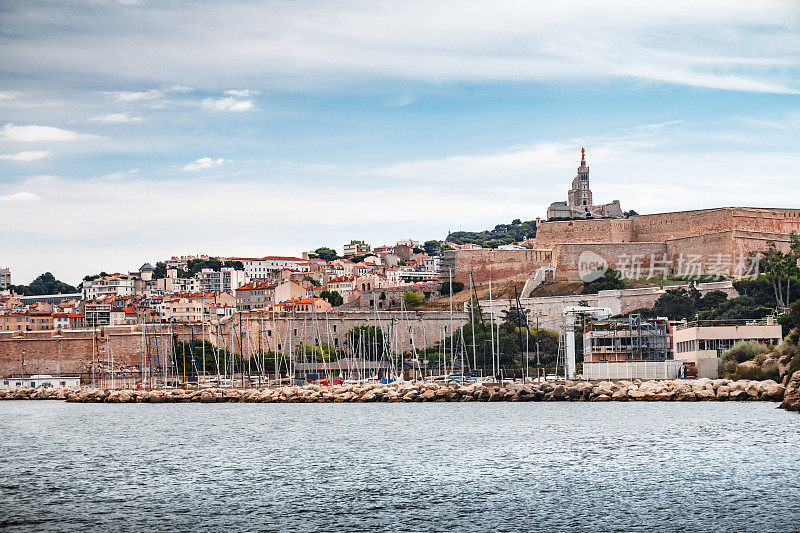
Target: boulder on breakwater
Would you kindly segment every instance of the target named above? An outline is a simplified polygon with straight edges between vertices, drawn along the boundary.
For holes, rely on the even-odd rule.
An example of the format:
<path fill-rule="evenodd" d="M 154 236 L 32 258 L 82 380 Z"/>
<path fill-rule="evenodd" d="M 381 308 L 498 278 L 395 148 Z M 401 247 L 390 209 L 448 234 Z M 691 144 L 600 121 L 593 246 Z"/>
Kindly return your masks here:
<path fill-rule="evenodd" d="M 0 389 L 0 400 L 65 400 L 69 402 L 138 403 L 210 403 L 233 402 L 262 403 L 339 403 L 362 402 L 453 402 L 486 401 L 495 402 L 564 401 L 782 401 L 787 409 L 800 410 L 800 372 L 797 372 L 786 388 L 772 380 L 762 381 L 715 379 L 647 381 L 633 380 L 592 382 L 568 381 L 537 383 L 501 383 L 447 384 L 424 382 L 409 382 L 389 384 L 368 383 L 331 386 L 313 385 L 239 389 L 221 388 L 194 389 L 120 390 L 107 390 L 95 388 L 65 389 Z"/>
<path fill-rule="evenodd" d="M 783 400 L 780 407 L 791 411 L 796 411 L 800 412 L 800 371 L 795 371 L 787 383 Z"/>

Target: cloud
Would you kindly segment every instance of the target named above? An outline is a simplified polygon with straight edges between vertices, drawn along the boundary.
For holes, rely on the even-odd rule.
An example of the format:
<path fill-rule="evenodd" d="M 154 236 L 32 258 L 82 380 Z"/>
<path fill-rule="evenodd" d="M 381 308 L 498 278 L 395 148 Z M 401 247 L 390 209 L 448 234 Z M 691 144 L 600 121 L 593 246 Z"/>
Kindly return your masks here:
<path fill-rule="evenodd" d="M 123 123 L 140 122 L 144 119 L 140 117 L 132 117 L 125 113 L 113 113 L 102 116 L 90 118 L 89 120 L 92 121 L 104 123 Z"/>
<path fill-rule="evenodd" d="M 0 101 L 12 100 L 16 99 L 22 94 L 21 92 L 13 91 L 0 91 Z"/>
<path fill-rule="evenodd" d="M 129 102 L 155 99 L 162 97 L 162 92 L 156 89 L 152 89 L 147 91 L 103 91 L 100 93 L 111 96 L 116 100 L 120 102 Z"/>
<path fill-rule="evenodd" d="M 82 134 L 69 130 L 46 126 L 28 125 L 30 126 L 19 126 L 12 123 L 6 123 L 0 131 L 0 139 L 18 142 L 71 141 L 96 137 L 96 135 Z"/>
<path fill-rule="evenodd" d="M 10 6 L 3 14 L 6 27 L 27 29 L 25 33 L 6 32 L 4 56 L 16 58 L 21 70 L 45 76 L 55 71 L 140 83 L 146 79 L 155 86 L 170 87 L 176 78 L 187 84 L 207 85 L 210 72 L 217 82 L 235 86 L 245 79 L 264 84 L 258 87 L 328 87 L 333 84 L 370 84 L 377 80 L 410 80 L 433 83 L 464 82 L 630 79 L 736 91 L 798 93 L 798 14 L 796 0 L 731 1 L 727 0 L 648 2 L 575 0 L 568 2 L 537 3 L 500 0 L 489 3 L 476 0 L 461 1 L 455 17 L 449 0 L 404 3 L 355 0 L 348 2 L 209 3 L 200 11 L 188 3 L 164 11 L 154 4 L 131 10 L 109 2 L 95 6 L 90 17 L 57 3 L 37 7 L 38 17 L 32 17 L 24 2 Z M 160 90 L 109 93 L 125 101 L 158 98 Z M 60 20 L 58 27 L 48 26 L 47 20 Z"/>
<path fill-rule="evenodd" d="M 0 195 L 0 202 L 7 203 L 23 203 L 41 201 L 41 198 L 37 194 L 29 192 L 18 192 L 13 194 L 5 195 Z"/>
<path fill-rule="evenodd" d="M 194 187 L 183 177 L 153 177 L 144 172 L 122 179 L 102 181 L 40 176 L 15 183 L 15 191 L 47 191 L 46 202 L 4 202 L 2 210 L 7 217 L 26 217 L 25 233 L 0 230 L 6 260 L 24 278 L 57 267 L 76 280 L 91 270 L 119 271 L 183 252 L 235 255 L 295 254 L 323 245 L 334 246 L 353 238 L 353 232 L 375 244 L 410 236 L 420 239 L 442 238 L 451 230 L 482 230 L 516 218 L 531 220 L 544 215 L 550 202 L 564 200 L 579 162 L 581 145 L 586 146 L 595 202 L 603 203 L 619 198 L 623 208 L 645 213 L 736 205 L 793 207 L 800 190 L 794 171 L 800 164 L 800 152 L 787 150 L 698 152 L 683 126 L 678 125 L 618 131 L 602 139 L 563 139 L 550 143 L 534 143 L 500 150 L 358 169 L 363 181 L 360 187 L 339 177 L 352 175 L 349 168 L 309 169 L 316 179 L 307 180 L 278 165 L 260 167 L 249 177 L 204 181 L 203 187 Z M 197 217 L 197 213 L 218 211 L 220 205 L 236 205 L 236 209 L 225 210 L 226 224 L 220 226 L 214 217 Z M 308 198 L 325 198 L 336 210 L 308 210 Z M 131 233 L 129 217 L 119 216 L 121 210 L 136 214 L 137 231 Z M 676 146 L 674 136 L 688 137 L 687 145 Z M 92 239 L 84 239 L 84 229 L 93 226 Z M 106 244 L 113 238 L 118 245 L 112 251 Z M 458 185 L 442 178 L 461 177 Z M 436 209 L 430 208 L 429 198 L 436 198 Z M 194 165 L 209 161 L 220 159 L 200 158 Z M 63 257 L 78 257 L 73 261 L 57 261 Z M 390 205 L 402 205 L 404 209 L 386 209 Z"/>
<path fill-rule="evenodd" d="M 202 104 L 205 109 L 216 111 L 234 111 L 236 112 L 247 111 L 255 109 L 253 102 L 250 100 L 238 100 L 231 97 L 216 99 L 209 98 L 203 99 Z"/>
<path fill-rule="evenodd" d="M 244 89 L 242 90 L 227 90 L 223 93 L 230 96 L 239 97 L 247 97 L 254 96 L 260 94 L 259 91 L 252 90 L 248 89 Z"/>
<path fill-rule="evenodd" d="M 135 168 L 125 171 L 119 171 L 104 175 L 99 178 L 96 178 L 96 181 L 118 181 L 136 175 L 140 170 Z"/>
<path fill-rule="evenodd" d="M 169 88 L 170 91 L 184 93 L 193 91 L 193 88 L 191 87 L 179 85 L 174 85 Z"/>
<path fill-rule="evenodd" d="M 39 160 L 48 157 L 51 153 L 48 151 L 41 150 L 39 151 L 24 151 L 13 154 L 0 154 L 0 160 L 8 160 L 12 161 L 25 162 Z"/>
<path fill-rule="evenodd" d="M 209 157 L 203 157 L 198 159 L 194 163 L 189 163 L 180 168 L 184 170 L 191 171 L 206 169 L 211 168 L 222 165 L 225 161 L 222 159 L 213 159 Z"/>

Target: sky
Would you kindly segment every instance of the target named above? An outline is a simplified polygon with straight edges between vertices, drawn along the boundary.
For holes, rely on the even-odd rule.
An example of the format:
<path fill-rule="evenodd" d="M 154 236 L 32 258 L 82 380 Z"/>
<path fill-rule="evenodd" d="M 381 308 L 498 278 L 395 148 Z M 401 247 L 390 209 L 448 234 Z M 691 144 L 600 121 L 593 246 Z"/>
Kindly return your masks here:
<path fill-rule="evenodd" d="M 200 254 L 231 256 L 293 255 L 362 238 L 376 246 L 404 239 L 443 239 L 449 231 L 486 229 L 500 223 L 544 217 L 549 203 L 564 200 L 585 146 L 595 203 L 620 200 L 623 208 L 646 213 L 728 206 L 800 207 L 800 3 L 793 0 L 671 2 L 369 1 L 178 2 L 141 0 L 67 2 L 7 1 L 0 4 L 0 267 L 11 267 L 15 283 L 28 283 L 45 270 L 73 285 L 95 271 L 126 272 L 173 255 Z"/>

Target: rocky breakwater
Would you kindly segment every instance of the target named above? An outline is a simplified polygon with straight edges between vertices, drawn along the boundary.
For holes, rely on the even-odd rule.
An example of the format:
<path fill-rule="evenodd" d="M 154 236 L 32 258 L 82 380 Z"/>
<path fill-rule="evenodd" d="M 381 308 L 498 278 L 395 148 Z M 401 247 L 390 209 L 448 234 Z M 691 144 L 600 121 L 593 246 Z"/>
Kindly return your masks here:
<path fill-rule="evenodd" d="M 783 400 L 780 406 L 782 408 L 792 411 L 800 412 L 800 371 L 795 371 L 787 383 Z"/>
<path fill-rule="evenodd" d="M 93 388 L 71 389 L 16 389 L 0 390 L 0 399 L 13 400 L 59 399 L 70 402 L 137 403 L 210 403 L 233 402 L 264 403 L 336 403 L 359 402 L 459 402 L 482 401 L 493 402 L 560 401 L 780 401 L 784 399 L 784 386 L 773 381 L 725 380 L 696 379 L 698 380 L 574 382 L 569 381 L 525 384 L 519 383 L 441 384 L 421 382 L 327 386 L 312 385 L 241 389 L 215 388 L 201 389 L 131 390 L 106 390 Z M 796 386 L 800 398 L 800 375 L 789 386 Z"/>

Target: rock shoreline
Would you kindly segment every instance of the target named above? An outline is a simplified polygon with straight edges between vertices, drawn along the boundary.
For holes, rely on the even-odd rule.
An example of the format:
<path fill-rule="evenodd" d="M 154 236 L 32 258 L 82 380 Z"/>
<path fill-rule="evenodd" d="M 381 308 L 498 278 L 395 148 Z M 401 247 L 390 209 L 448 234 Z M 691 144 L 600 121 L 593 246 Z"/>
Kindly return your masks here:
<path fill-rule="evenodd" d="M 410 382 L 385 385 L 376 383 L 330 386 L 314 385 L 240 389 L 216 388 L 201 389 L 107 390 L 92 388 L 70 389 L 0 389 L 0 400 L 62 400 L 80 403 L 208 403 L 240 402 L 245 403 L 318 403 L 383 402 L 558 401 L 782 401 L 781 406 L 791 410 L 800 409 L 800 403 L 793 409 L 784 398 L 786 387 L 771 380 L 763 381 L 712 379 L 689 380 L 592 382 L 570 381 L 525 384 L 519 383 L 442 384 L 423 382 Z M 800 376 L 789 384 L 791 392 L 800 387 Z"/>

